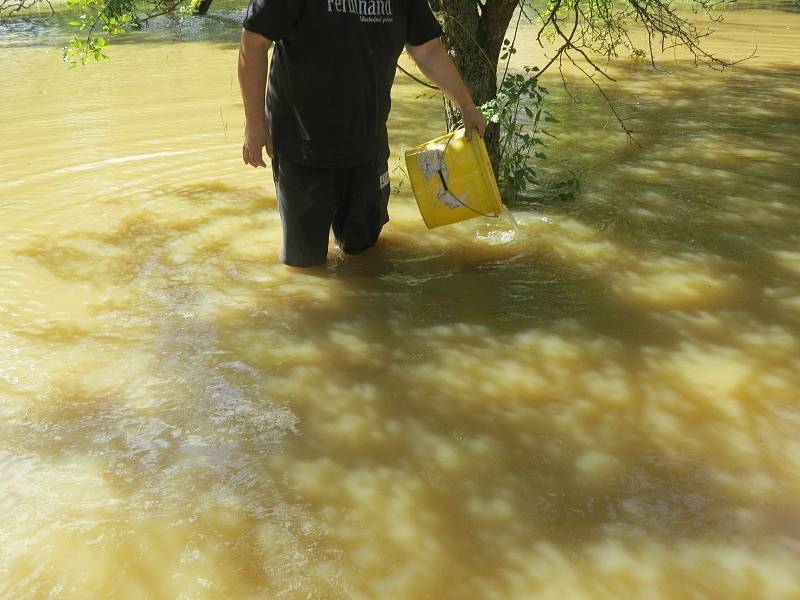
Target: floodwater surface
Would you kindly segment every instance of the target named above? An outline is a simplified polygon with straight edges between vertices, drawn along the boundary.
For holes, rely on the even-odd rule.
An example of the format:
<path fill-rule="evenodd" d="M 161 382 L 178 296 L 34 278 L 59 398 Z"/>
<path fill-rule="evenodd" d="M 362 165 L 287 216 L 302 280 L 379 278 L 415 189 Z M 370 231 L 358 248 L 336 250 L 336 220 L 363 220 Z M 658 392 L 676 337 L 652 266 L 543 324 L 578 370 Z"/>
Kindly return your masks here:
<path fill-rule="evenodd" d="M 379 246 L 361 257 L 345 258 L 332 249 L 328 268 L 304 272 L 279 265 L 280 226 L 269 171 L 242 166 L 240 151 L 243 115 L 236 82 L 236 25 L 226 40 L 142 38 L 110 47 L 111 61 L 69 71 L 41 30 L 0 32 L 0 338 L 0 598 L 86 598 L 357 598 L 361 599 L 798 598 L 800 586 L 800 15 L 789 12 L 730 11 L 709 45 L 732 60 L 758 47 L 758 57 L 721 73 L 665 58 L 660 71 L 620 58 L 607 91 L 636 134 L 629 143 L 590 83 L 570 78 L 571 98 L 550 78 L 552 109 L 558 117 L 537 195 L 511 206 L 520 231 L 510 243 L 493 222 L 477 221 L 426 231 L 398 165 L 399 151 L 441 134 L 440 102 L 400 74 L 394 94 L 391 221 Z M 572 190 L 562 200 L 547 188 Z"/>

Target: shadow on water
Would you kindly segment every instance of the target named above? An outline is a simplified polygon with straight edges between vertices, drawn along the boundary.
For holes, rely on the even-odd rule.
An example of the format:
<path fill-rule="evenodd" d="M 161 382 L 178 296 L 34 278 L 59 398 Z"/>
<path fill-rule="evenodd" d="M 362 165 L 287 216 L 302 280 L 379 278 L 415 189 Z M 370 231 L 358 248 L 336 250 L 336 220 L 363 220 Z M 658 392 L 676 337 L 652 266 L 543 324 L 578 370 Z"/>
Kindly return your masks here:
<path fill-rule="evenodd" d="M 524 597 L 539 592 L 619 597 L 658 589 L 718 596 L 781 597 L 799 581 L 784 569 L 798 557 L 797 459 L 785 441 L 798 435 L 796 408 L 800 258 L 797 254 L 800 207 L 796 193 L 798 70 L 740 69 L 734 77 L 708 82 L 700 71 L 680 71 L 680 83 L 642 98 L 636 116 L 643 148 L 621 147 L 612 136 L 567 137 L 554 153 L 585 169 L 588 186 L 578 202 L 518 211 L 524 239 L 506 246 L 485 246 L 460 229 L 426 232 L 418 222 L 396 221 L 374 251 L 349 261 L 334 255 L 328 269 L 300 274 L 275 264 L 275 240 L 264 242 L 263 227 L 277 234 L 272 199 L 223 185 L 166 187 L 157 192 L 186 208 L 183 218 L 139 211 L 103 233 L 39 240 L 21 254 L 65 281 L 120 286 L 135 302 L 123 309 L 98 304 L 96 318 L 141 318 L 146 336 L 115 343 L 148 356 L 146 367 L 127 375 L 146 389 L 142 400 L 54 385 L 50 399 L 2 432 L 17 451 L 58 465 L 93 460 L 126 509 L 112 517 L 146 530 L 143 545 L 170 565 L 192 539 L 219 588 L 273 593 L 287 586 L 321 597 Z M 125 575 L 153 594 L 165 565 L 140 554 Z M 411 105 L 396 122 L 399 144 L 419 141 L 404 129 L 422 118 Z M 87 326 L 52 340 L 55 345 L 81 344 L 97 335 Z M 178 533 L 144 526 L 148 520 L 173 523 Z M 114 539 L 101 544 L 111 557 L 122 556 Z M 785 587 L 768 577 L 770 565 L 783 572 Z M 631 97 L 643 75 L 630 73 Z M 751 87 L 764 91 L 759 104 L 752 104 Z M 136 544 L 121 534 L 124 551 Z M 47 333 L 16 330 L 21 337 Z"/>
<path fill-rule="evenodd" d="M 800 175 L 790 166 L 800 160 L 800 116 L 795 109 L 800 85 L 800 68 L 763 69 L 741 66 L 724 76 L 709 77 L 706 70 L 676 67 L 672 77 L 631 67 L 621 70 L 616 104 L 628 116 L 641 146 L 619 143 L 622 134 L 567 134 L 566 140 L 555 149 L 555 162 L 565 161 L 585 171 L 589 184 L 580 203 L 551 208 L 599 232 L 612 243 L 640 256 L 670 257 L 692 254 L 724 263 L 727 272 L 740 278 L 744 285 L 739 291 L 748 307 L 766 318 L 777 311 L 762 300 L 765 286 L 796 281 L 796 269 L 788 268 L 784 255 L 797 246 L 800 217 Z M 577 111 L 594 110 L 594 105 L 566 103 L 566 129 L 579 115 Z M 658 85 L 659 94 L 646 92 Z M 754 90 L 758 90 L 758 102 L 754 101 Z"/>

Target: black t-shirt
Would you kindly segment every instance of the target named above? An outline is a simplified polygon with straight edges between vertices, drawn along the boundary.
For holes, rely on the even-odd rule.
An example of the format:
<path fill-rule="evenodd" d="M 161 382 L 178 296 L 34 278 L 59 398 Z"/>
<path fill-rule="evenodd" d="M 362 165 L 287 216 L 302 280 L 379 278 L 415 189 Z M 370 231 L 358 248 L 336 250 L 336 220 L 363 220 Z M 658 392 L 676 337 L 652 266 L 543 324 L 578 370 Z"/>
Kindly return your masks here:
<path fill-rule="evenodd" d="M 267 110 L 275 152 L 281 158 L 302 164 L 328 167 L 353 165 L 389 156 L 386 124 L 391 104 L 390 93 L 395 74 L 397 60 L 405 44 L 420 45 L 440 35 L 442 30 L 425 0 L 251 0 L 242 27 L 276 42 L 270 69 Z"/>

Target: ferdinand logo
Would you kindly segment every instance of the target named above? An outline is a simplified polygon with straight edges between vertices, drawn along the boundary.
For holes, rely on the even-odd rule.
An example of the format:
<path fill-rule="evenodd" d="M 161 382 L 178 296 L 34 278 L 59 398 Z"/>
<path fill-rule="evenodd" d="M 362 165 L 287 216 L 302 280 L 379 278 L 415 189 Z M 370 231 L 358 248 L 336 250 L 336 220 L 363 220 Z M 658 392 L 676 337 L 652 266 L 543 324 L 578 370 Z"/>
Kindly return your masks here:
<path fill-rule="evenodd" d="M 341 13 L 359 15 L 361 22 L 388 23 L 393 22 L 391 0 L 327 0 L 328 8 L 328 13 Z"/>

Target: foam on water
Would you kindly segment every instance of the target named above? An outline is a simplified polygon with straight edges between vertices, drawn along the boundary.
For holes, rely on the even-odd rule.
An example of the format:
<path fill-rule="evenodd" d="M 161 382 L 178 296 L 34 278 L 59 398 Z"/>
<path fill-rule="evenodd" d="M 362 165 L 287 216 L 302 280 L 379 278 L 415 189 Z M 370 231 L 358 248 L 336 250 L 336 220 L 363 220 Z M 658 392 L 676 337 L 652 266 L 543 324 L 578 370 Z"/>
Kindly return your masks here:
<path fill-rule="evenodd" d="M 475 235 L 476 239 L 488 244 L 495 245 L 505 245 L 524 242 L 524 231 L 521 229 L 512 212 L 504 205 L 501 215 L 497 218 L 483 224 L 478 230 Z"/>

